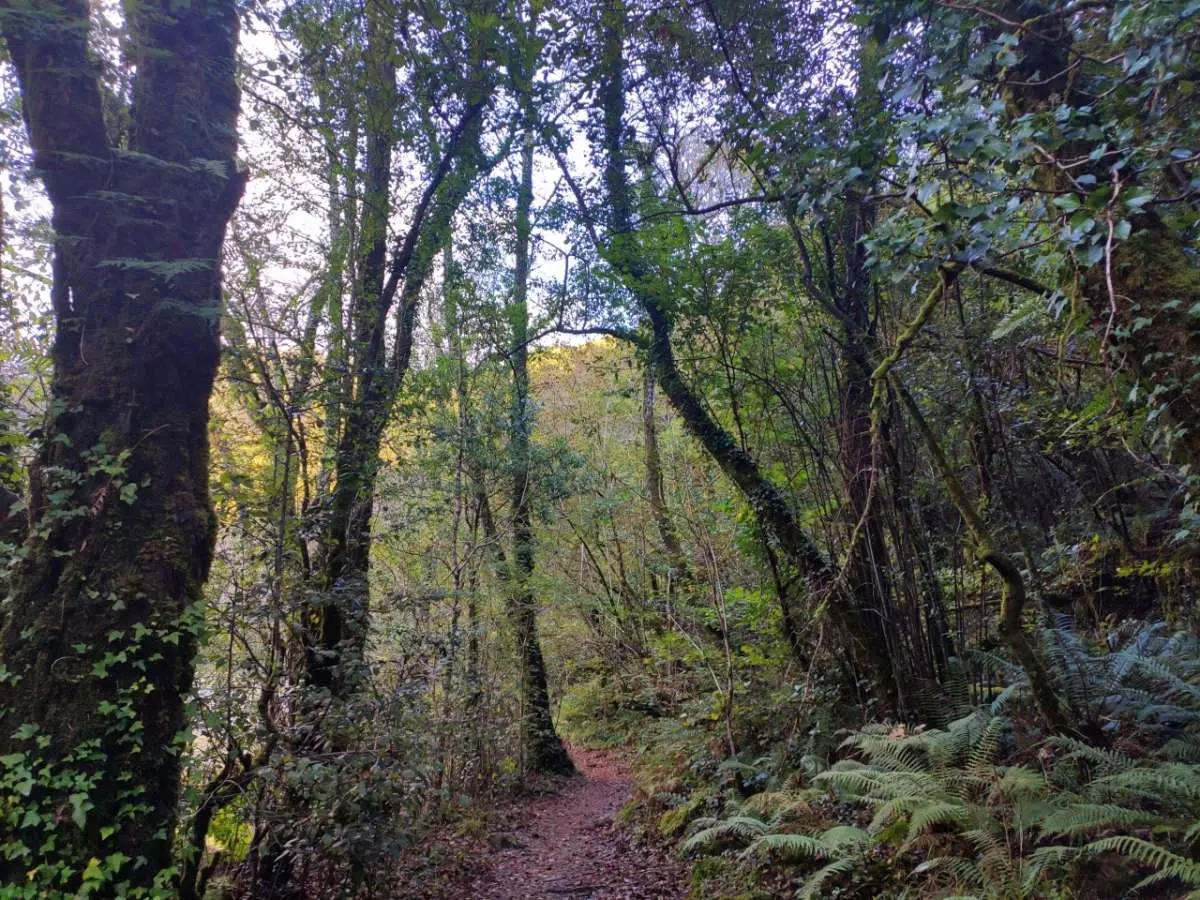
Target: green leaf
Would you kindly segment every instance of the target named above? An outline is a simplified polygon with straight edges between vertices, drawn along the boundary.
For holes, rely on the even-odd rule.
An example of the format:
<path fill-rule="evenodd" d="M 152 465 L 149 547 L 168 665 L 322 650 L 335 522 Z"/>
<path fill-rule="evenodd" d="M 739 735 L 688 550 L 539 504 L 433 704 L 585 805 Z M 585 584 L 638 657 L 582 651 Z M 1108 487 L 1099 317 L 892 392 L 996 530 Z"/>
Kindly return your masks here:
<path fill-rule="evenodd" d="M 69 801 L 72 807 L 72 820 L 81 830 L 85 827 L 88 811 L 94 808 L 94 805 L 87 794 L 79 792 L 69 795 Z"/>

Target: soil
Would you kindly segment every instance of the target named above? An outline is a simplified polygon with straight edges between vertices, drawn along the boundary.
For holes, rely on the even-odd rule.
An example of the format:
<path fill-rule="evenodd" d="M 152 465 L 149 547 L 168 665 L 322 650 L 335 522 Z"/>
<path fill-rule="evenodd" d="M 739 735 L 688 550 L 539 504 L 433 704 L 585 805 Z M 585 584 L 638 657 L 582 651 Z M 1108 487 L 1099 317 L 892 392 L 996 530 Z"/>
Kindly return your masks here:
<path fill-rule="evenodd" d="M 523 808 L 510 832 L 492 836 L 493 852 L 489 853 L 485 868 L 464 886 L 459 897 L 480 900 L 680 900 L 687 895 L 686 867 L 669 856 L 662 848 L 638 842 L 630 831 L 613 820 L 628 799 L 633 785 L 629 771 L 618 752 L 571 748 L 571 755 L 580 775 L 562 781 L 560 791 L 537 798 Z"/>

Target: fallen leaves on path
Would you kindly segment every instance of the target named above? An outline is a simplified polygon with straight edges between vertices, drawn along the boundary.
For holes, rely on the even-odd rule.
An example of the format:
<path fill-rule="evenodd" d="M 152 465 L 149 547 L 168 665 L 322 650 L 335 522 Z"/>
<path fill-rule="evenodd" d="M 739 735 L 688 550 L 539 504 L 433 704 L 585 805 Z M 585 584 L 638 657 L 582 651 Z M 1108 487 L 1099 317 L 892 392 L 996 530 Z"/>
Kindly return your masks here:
<path fill-rule="evenodd" d="M 573 748 L 571 754 L 580 775 L 564 781 L 560 792 L 533 800 L 511 833 L 498 836 L 492 843 L 499 848 L 490 855 L 485 868 L 468 884 L 463 897 L 479 900 L 679 900 L 687 895 L 685 868 L 658 848 L 637 843 L 631 833 L 612 821 L 631 793 L 630 773 L 616 752 Z"/>

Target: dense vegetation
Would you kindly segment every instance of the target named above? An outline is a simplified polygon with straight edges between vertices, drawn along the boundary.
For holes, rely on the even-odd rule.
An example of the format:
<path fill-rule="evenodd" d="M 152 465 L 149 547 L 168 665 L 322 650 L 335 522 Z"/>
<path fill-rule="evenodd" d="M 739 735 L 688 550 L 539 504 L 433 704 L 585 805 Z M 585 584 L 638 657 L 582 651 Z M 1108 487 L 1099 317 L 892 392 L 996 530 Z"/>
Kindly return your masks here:
<path fill-rule="evenodd" d="M 0 897 L 384 897 L 436 892 L 446 829 L 466 835 L 533 776 L 572 772 L 564 742 L 629 747 L 640 774 L 629 821 L 691 860 L 695 897 L 1087 897 L 1200 895 L 1200 250 L 1200 0 L 887 1 L 715 0 L 667 5 L 630 0 L 286 0 L 282 2 L 10 0 L 0 5 L 3 48 L 0 329 Z"/>

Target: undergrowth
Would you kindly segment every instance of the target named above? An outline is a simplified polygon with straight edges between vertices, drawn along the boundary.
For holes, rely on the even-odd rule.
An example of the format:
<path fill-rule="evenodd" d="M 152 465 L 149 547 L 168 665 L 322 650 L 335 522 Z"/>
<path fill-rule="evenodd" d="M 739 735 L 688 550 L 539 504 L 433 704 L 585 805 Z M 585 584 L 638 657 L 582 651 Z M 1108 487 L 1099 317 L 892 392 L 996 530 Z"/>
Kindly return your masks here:
<path fill-rule="evenodd" d="M 1072 734 L 1045 734 L 1028 707 L 1025 684 L 1008 662 L 997 656 L 985 661 L 1013 678 L 991 701 L 936 727 L 881 723 L 842 733 L 837 741 L 811 721 L 782 740 L 716 763 L 711 733 L 686 726 L 686 714 L 644 723 L 640 735 L 644 756 L 641 805 L 654 812 L 660 833 L 680 838 L 679 852 L 693 859 L 696 897 L 861 897 L 1094 898 L 1121 896 L 1200 896 L 1200 643 L 1186 633 L 1169 633 L 1161 623 L 1114 628 L 1101 646 L 1092 646 L 1064 623 L 1041 633 L 1041 645 L 1058 690 L 1071 708 Z"/>

